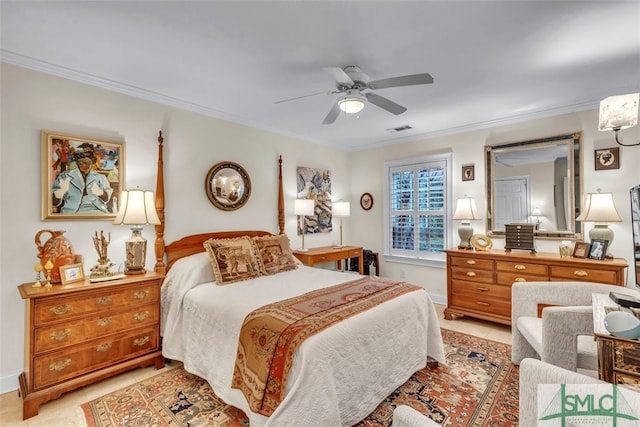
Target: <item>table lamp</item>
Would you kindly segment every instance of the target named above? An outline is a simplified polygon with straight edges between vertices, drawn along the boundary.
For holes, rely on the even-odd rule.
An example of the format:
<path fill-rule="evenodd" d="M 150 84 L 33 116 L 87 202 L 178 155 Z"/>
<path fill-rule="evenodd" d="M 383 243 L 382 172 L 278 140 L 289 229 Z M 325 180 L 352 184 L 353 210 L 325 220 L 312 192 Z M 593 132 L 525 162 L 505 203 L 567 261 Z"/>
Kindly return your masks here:
<path fill-rule="evenodd" d="M 531 216 L 536 218 L 535 227 L 536 230 L 539 230 L 541 222 L 539 218 L 542 214 L 542 212 L 540 208 L 538 207 L 536 207 L 532 210 L 531 215 Z"/>
<path fill-rule="evenodd" d="M 332 212 L 334 216 L 340 217 L 340 226 L 339 224 L 340 232 L 340 244 L 336 247 L 343 247 L 343 217 L 347 217 L 350 216 L 350 202 L 344 201 L 337 201 L 332 204 Z"/>
<path fill-rule="evenodd" d="M 578 221 L 586 221 L 595 222 L 594 228 L 590 230 L 589 235 L 590 240 L 599 239 L 609 241 L 606 257 L 611 259 L 613 256 L 609 250 L 614 237 L 614 233 L 608 226 L 608 222 L 621 222 L 622 220 L 616 209 L 613 199 L 612 193 L 601 193 L 599 188 L 597 193 L 587 193 L 585 197 L 585 205 L 583 210 L 580 215 L 575 219 Z"/>
<path fill-rule="evenodd" d="M 457 206 L 452 219 L 457 220 L 462 220 L 458 228 L 458 232 L 460 239 L 460 244 L 458 245 L 458 249 L 474 249 L 470 242 L 470 239 L 473 234 L 473 228 L 471 225 L 470 220 L 479 219 L 476 208 L 475 199 L 465 196 L 457 200 Z"/>
<path fill-rule="evenodd" d="M 155 208 L 153 191 L 146 191 L 139 189 L 133 190 L 122 190 L 120 193 L 120 204 L 118 213 L 113 223 L 115 224 L 132 225 L 131 229 L 132 233 L 130 239 L 125 242 L 126 253 L 125 270 L 125 274 L 140 274 L 145 273 L 145 266 L 147 241 L 142 235 L 142 225 L 151 224 L 156 225 L 161 223 Z"/>
<path fill-rule="evenodd" d="M 309 216 L 314 214 L 315 205 L 315 201 L 312 199 L 294 199 L 294 212 L 299 218 L 302 237 L 302 246 L 298 251 L 309 251 L 304 246 L 304 240 L 306 232 L 306 226 L 304 220 L 304 216 Z"/>

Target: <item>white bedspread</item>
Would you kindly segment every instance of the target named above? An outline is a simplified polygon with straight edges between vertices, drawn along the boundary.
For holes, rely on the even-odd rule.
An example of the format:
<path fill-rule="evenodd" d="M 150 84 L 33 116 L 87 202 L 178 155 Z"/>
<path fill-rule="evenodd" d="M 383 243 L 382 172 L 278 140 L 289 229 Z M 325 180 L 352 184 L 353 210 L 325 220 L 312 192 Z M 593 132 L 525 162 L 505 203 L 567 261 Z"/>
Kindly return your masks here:
<path fill-rule="evenodd" d="M 353 274 L 300 266 L 296 270 L 222 286 L 215 285 L 206 254 L 198 254 L 177 261 L 168 274 L 162 289 L 163 352 L 165 357 L 183 362 L 186 370 L 207 380 L 217 395 L 229 404 L 241 409 L 249 416 L 251 426 L 347 426 L 355 424 L 369 414 L 379 403 L 417 371 L 425 366 L 428 355 L 441 363 L 445 363 L 442 339 L 437 316 L 431 300 L 425 291 L 410 292 L 341 322 L 307 339 L 296 353 L 288 379 L 286 397 L 270 418 L 251 412 L 240 390 L 230 388 L 240 329 L 246 314 L 261 306 L 320 288 L 356 279 Z"/>

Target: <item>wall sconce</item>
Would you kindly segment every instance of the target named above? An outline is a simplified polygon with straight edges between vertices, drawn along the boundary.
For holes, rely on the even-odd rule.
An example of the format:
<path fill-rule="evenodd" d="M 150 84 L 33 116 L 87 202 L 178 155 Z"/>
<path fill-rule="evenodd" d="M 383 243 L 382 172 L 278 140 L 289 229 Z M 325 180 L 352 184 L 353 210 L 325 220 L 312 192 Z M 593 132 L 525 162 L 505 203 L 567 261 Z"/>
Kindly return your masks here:
<path fill-rule="evenodd" d="M 338 247 L 343 247 L 343 217 L 347 217 L 350 216 L 350 202 L 342 201 L 337 201 L 332 204 L 332 212 L 334 216 L 340 217 L 340 226 L 339 224 L 340 232 L 340 243 Z"/>
<path fill-rule="evenodd" d="M 535 227 L 536 230 L 539 230 L 541 222 L 539 218 L 542 214 L 542 212 L 540 208 L 538 207 L 536 207 L 532 210 L 531 215 L 531 216 L 536 218 Z"/>
<path fill-rule="evenodd" d="M 620 142 L 618 132 L 623 129 L 638 125 L 638 120 L 640 93 L 631 94 L 608 97 L 600 102 L 599 119 L 599 131 L 613 130 L 615 133 L 615 139 L 618 144 L 622 146 L 633 146 L 640 145 L 640 142 L 632 144 L 624 144 Z"/>
<path fill-rule="evenodd" d="M 465 195 L 464 197 L 458 199 L 456 209 L 452 218 L 455 220 L 462 220 L 458 228 L 458 232 L 460 239 L 460 244 L 458 245 L 458 249 L 474 249 L 470 242 L 470 239 L 473 234 L 473 228 L 471 225 L 470 220 L 479 219 L 476 208 L 475 199 Z"/>
<path fill-rule="evenodd" d="M 294 214 L 298 216 L 300 221 L 300 225 L 302 233 L 302 246 L 298 251 L 309 251 L 304 246 L 304 242 L 306 231 L 306 226 L 304 220 L 304 216 L 309 216 L 314 214 L 315 205 L 315 201 L 312 199 L 294 199 Z"/>
<path fill-rule="evenodd" d="M 597 193 L 587 193 L 585 197 L 585 205 L 583 210 L 576 220 L 581 221 L 595 222 L 594 228 L 590 230 L 589 235 L 590 240 L 599 239 L 609 241 L 606 257 L 611 259 L 613 256 L 609 250 L 614 237 L 613 231 L 608 228 L 608 222 L 621 222 L 622 219 L 617 211 L 613 200 L 612 193 L 601 193 L 599 188 Z"/>
<path fill-rule="evenodd" d="M 160 220 L 157 214 L 155 206 L 153 192 L 136 189 L 134 190 L 122 190 L 120 193 L 120 206 L 116 217 L 112 224 L 121 225 L 119 224 L 132 225 L 131 229 L 132 233 L 130 239 L 125 242 L 126 253 L 125 270 L 125 274 L 141 274 L 146 272 L 145 267 L 147 240 L 142 235 L 142 225 L 151 224 L 155 225 L 160 224 Z"/>

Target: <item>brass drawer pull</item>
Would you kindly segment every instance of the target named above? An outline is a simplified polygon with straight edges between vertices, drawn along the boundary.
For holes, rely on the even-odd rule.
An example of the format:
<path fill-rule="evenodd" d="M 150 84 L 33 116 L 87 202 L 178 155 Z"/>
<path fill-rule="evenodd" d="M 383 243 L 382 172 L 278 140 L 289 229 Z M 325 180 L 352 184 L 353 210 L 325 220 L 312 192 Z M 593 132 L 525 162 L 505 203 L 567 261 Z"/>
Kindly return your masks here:
<path fill-rule="evenodd" d="M 470 271 L 465 274 L 470 277 L 475 277 L 476 275 L 476 273 L 472 271 Z"/>
<path fill-rule="evenodd" d="M 97 298 L 96 301 L 98 305 L 107 305 L 111 304 L 112 300 L 112 296 L 109 296 L 105 297 Z"/>
<path fill-rule="evenodd" d="M 134 294 L 134 298 L 139 300 L 142 299 L 143 299 L 148 296 L 149 292 L 149 290 L 144 290 L 146 291 L 142 291 L 136 292 Z"/>
<path fill-rule="evenodd" d="M 482 291 L 485 292 L 490 290 L 489 288 L 485 287 L 478 287 L 477 289 L 478 291 Z"/>
<path fill-rule="evenodd" d="M 485 302 L 477 301 L 476 304 L 484 306 L 489 306 L 490 304 Z"/>
<path fill-rule="evenodd" d="M 517 264 L 513 267 L 517 270 L 525 270 L 526 268 L 526 266 L 521 264 Z"/>
<path fill-rule="evenodd" d="M 470 259 L 465 262 L 470 265 L 475 265 L 476 263 L 476 261 L 472 259 Z"/>
<path fill-rule="evenodd" d="M 580 277 L 584 277 L 588 276 L 588 273 L 586 271 L 582 270 L 576 270 L 574 273 L 574 275 Z"/>
<path fill-rule="evenodd" d="M 149 316 L 149 312 L 148 311 L 144 311 L 144 312 L 135 313 L 133 316 L 134 320 L 139 321 L 143 321 Z"/>
<path fill-rule="evenodd" d="M 148 343 L 150 339 L 149 335 L 144 337 L 135 339 L 133 343 L 137 346 L 142 346 Z"/>
<path fill-rule="evenodd" d="M 66 305 L 62 305 L 50 308 L 50 311 L 52 314 L 59 315 L 65 314 L 72 310 L 72 306 L 69 304 L 64 304 Z"/>
<path fill-rule="evenodd" d="M 96 347 L 96 351 L 101 352 L 105 352 L 112 348 L 113 344 L 112 342 L 110 342 L 103 344 L 99 345 Z"/>
<path fill-rule="evenodd" d="M 53 363 L 50 364 L 49 369 L 50 371 L 54 371 L 58 372 L 63 370 L 70 366 L 73 360 L 69 359 L 65 359 L 65 360 Z"/>
<path fill-rule="evenodd" d="M 112 318 L 110 317 L 106 318 L 102 318 L 98 319 L 96 323 L 97 323 L 98 326 L 103 327 L 107 326 L 112 322 Z"/>
<path fill-rule="evenodd" d="M 516 282 L 526 282 L 526 279 L 522 277 L 517 277 L 513 280 Z"/>
<path fill-rule="evenodd" d="M 50 333 L 50 339 L 54 341 L 62 341 L 66 339 L 70 336 L 72 330 L 68 329 L 63 329 L 65 330 L 55 331 Z"/>

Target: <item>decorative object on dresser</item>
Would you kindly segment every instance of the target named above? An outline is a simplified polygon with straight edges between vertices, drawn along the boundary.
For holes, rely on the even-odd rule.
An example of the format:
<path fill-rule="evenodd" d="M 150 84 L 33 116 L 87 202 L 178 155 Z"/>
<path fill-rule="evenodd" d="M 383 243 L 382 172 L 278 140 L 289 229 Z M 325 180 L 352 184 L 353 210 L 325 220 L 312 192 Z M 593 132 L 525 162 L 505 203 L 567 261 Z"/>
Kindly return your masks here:
<path fill-rule="evenodd" d="M 20 394 L 23 400 L 23 420 L 37 415 L 40 405 L 58 397 L 63 393 L 79 388 L 133 368 L 154 364 L 159 369 L 165 365 L 160 346 L 160 286 L 164 275 L 148 272 L 144 275 L 94 285 L 87 280 L 50 288 L 33 288 L 31 282 L 18 286 L 21 297 L 26 301 L 25 371 L 19 376 Z"/>
<path fill-rule="evenodd" d="M 91 272 L 89 278 L 90 282 L 113 280 L 124 277 L 124 275 L 116 273 L 110 271 L 110 269 L 114 264 L 110 262 L 108 255 L 108 248 L 111 238 L 110 233 L 108 233 L 108 238 L 105 238 L 104 232 L 101 229 L 99 236 L 97 231 L 93 237 L 94 247 L 98 255 L 98 262 L 95 266 L 91 268 Z"/>
<path fill-rule="evenodd" d="M 505 241 L 505 249 L 508 253 L 513 249 L 529 250 L 532 254 L 536 252 L 534 239 L 535 225 L 533 224 L 506 224 L 505 227 L 506 232 Z"/>
<path fill-rule="evenodd" d="M 62 285 L 64 285 L 75 282 L 84 281 L 85 279 L 84 270 L 83 266 L 80 262 L 79 264 L 72 264 L 65 266 L 60 267 L 61 279 Z"/>
<path fill-rule="evenodd" d="M 610 248 L 614 237 L 613 231 L 608 226 L 608 222 L 621 222 L 622 220 L 614 204 L 612 193 L 603 193 L 598 188 L 596 193 L 587 193 L 585 197 L 585 204 L 584 208 L 576 220 L 586 222 L 595 222 L 594 226 L 589 233 L 589 237 L 591 241 L 596 239 L 601 240 L 607 240 Z M 612 258 L 613 256 L 610 252 L 606 252 L 606 258 Z"/>
<path fill-rule="evenodd" d="M 474 249 L 470 242 L 470 239 L 473 234 L 473 228 L 471 225 L 470 220 L 479 219 L 476 208 L 475 199 L 465 195 L 464 197 L 458 199 L 455 212 L 454 213 L 452 219 L 457 220 L 462 220 L 458 228 L 458 232 L 460 239 L 459 249 Z"/>
<path fill-rule="evenodd" d="M 298 251 L 308 251 L 305 249 L 304 242 L 306 231 L 305 216 L 309 216 L 314 215 L 315 203 L 314 199 L 294 199 L 294 214 L 299 217 L 299 228 L 302 238 L 302 246 Z"/>
<path fill-rule="evenodd" d="M 42 176 L 42 220 L 104 219 L 112 220 L 118 208 L 119 189 L 124 188 L 125 163 L 125 145 L 119 142 L 96 139 L 43 130 L 41 134 Z"/>
<path fill-rule="evenodd" d="M 346 201 L 337 201 L 333 203 L 332 208 L 333 216 L 340 217 L 340 223 L 339 227 L 340 235 L 340 242 L 338 247 L 343 247 L 343 217 L 347 217 L 350 216 L 350 203 Z"/>
<path fill-rule="evenodd" d="M 640 143 L 623 144 L 619 139 L 618 134 L 620 130 L 635 126 L 638 124 L 640 93 L 634 93 L 630 94 L 622 95 L 608 97 L 600 102 L 599 123 L 599 131 L 613 130 L 615 134 L 615 141 L 622 146 L 635 146 L 640 145 Z"/>
<path fill-rule="evenodd" d="M 591 243 L 588 255 L 588 258 L 592 259 L 601 260 L 605 258 L 605 256 L 608 244 L 607 240 L 594 239 Z"/>
<path fill-rule="evenodd" d="M 371 209 L 374 203 L 374 199 L 370 193 L 364 192 L 361 196 L 360 201 L 360 205 L 363 210 L 368 211 Z"/>
<path fill-rule="evenodd" d="M 49 261 L 53 264 L 50 270 L 50 275 L 49 280 L 53 283 L 60 283 L 61 279 L 59 267 L 75 263 L 75 256 L 71 244 L 63 235 L 66 231 L 60 230 L 56 231 L 52 230 L 39 230 L 35 236 L 35 241 L 41 266 L 45 266 Z M 45 233 L 50 234 L 50 238 L 42 244 L 41 237 Z"/>
<path fill-rule="evenodd" d="M 246 170 L 238 164 L 233 162 L 221 162 L 214 165 L 209 171 L 206 176 L 204 185 L 207 196 L 212 204 L 219 209 L 228 211 L 237 210 L 246 204 L 251 194 L 251 180 Z"/>
<path fill-rule="evenodd" d="M 444 312 L 445 318 L 450 320 L 455 315 L 466 315 L 509 325 L 511 321 L 511 287 L 514 282 L 541 281 L 555 281 L 592 282 L 625 286 L 625 270 L 628 266 L 624 259 L 617 258 L 603 261 L 573 258 L 561 258 L 558 253 L 532 253 L 496 251 L 470 252 L 465 250 L 449 249 L 447 253 L 447 307 Z"/>
<path fill-rule="evenodd" d="M 576 258 L 586 258 L 589 251 L 590 245 L 589 243 L 585 242 L 575 242 L 574 248 L 572 256 Z"/>
<path fill-rule="evenodd" d="M 156 211 L 153 192 L 137 189 L 133 190 L 121 190 L 121 205 L 113 224 L 132 225 L 131 229 L 132 233 L 130 239 L 125 242 L 126 253 L 125 268 L 125 274 L 144 274 L 145 270 L 146 251 L 147 241 L 142 235 L 142 225 L 150 224 L 157 225 L 161 223 Z"/>
<path fill-rule="evenodd" d="M 493 244 L 492 240 L 487 236 L 483 234 L 475 234 L 471 237 L 470 241 L 474 249 L 478 251 L 483 251 L 490 250 Z"/>

